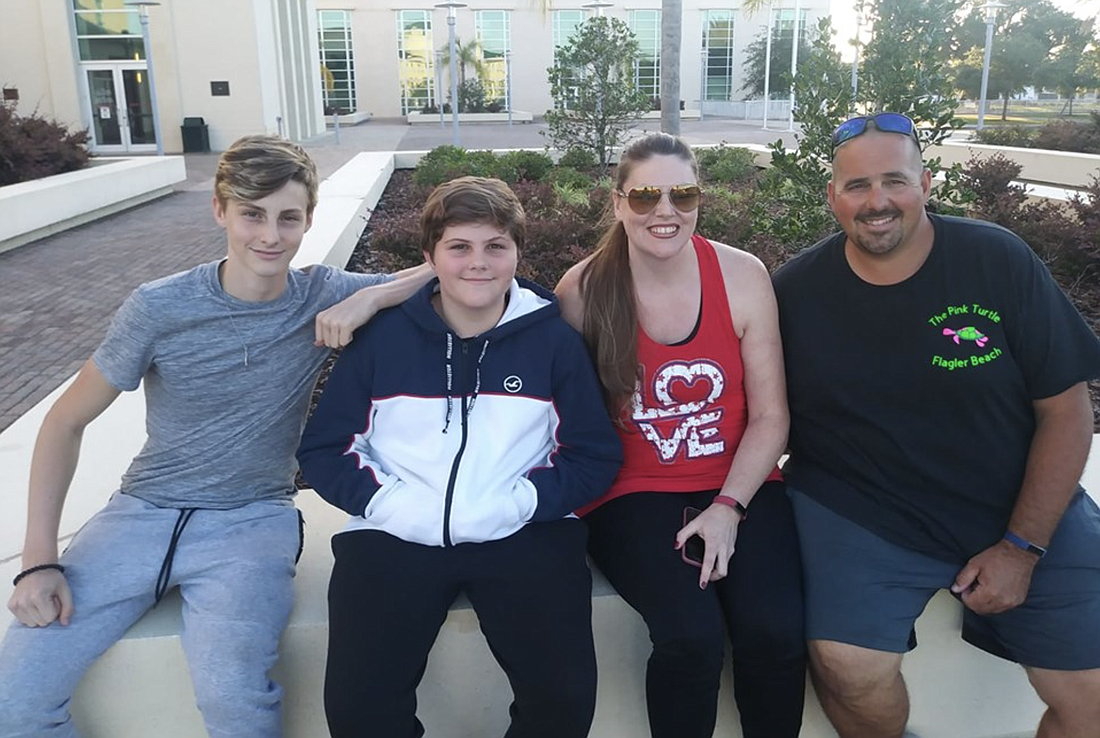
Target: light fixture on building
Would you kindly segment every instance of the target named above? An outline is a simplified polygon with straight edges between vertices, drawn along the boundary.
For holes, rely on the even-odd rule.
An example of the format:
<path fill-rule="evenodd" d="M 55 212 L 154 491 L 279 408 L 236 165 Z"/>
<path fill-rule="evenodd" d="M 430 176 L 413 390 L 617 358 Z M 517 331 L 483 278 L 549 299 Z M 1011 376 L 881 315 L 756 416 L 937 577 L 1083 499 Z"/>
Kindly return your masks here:
<path fill-rule="evenodd" d="M 155 139 L 157 155 L 162 157 L 164 153 L 156 89 L 154 67 L 149 31 L 148 7 L 161 5 L 155 0 L 124 0 L 124 5 L 139 8 L 140 20 L 142 30 L 146 64 L 148 76 L 153 122 L 153 131 Z"/>
<path fill-rule="evenodd" d="M 439 3 L 434 7 L 448 9 L 449 49 L 450 63 L 453 145 L 460 148 L 460 140 L 458 114 L 457 69 L 456 39 L 455 32 L 456 9 L 468 6 L 464 3 L 453 0 L 447 2 Z"/>
<path fill-rule="evenodd" d="M 977 130 L 982 130 L 984 126 L 984 121 L 989 71 L 991 55 L 991 49 L 995 20 L 1000 9 L 1007 7 L 1005 4 L 991 0 L 978 8 L 983 14 L 983 18 L 986 24 L 986 35 L 982 73 L 977 126 Z"/>

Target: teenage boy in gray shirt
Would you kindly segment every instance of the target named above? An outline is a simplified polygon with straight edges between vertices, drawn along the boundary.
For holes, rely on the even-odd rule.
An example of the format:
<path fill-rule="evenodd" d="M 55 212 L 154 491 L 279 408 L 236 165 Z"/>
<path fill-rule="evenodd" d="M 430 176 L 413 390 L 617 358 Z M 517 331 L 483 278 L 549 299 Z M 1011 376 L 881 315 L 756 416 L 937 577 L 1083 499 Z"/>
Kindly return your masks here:
<path fill-rule="evenodd" d="M 77 736 L 68 708 L 73 689 L 90 665 L 171 588 L 179 585 L 184 602 L 182 642 L 208 735 L 229 738 L 281 736 L 281 688 L 268 677 L 293 601 L 292 579 L 301 546 L 301 520 L 294 506 L 295 451 L 316 377 L 330 349 L 348 343 L 354 330 L 381 308 L 399 303 L 426 281 L 431 271 L 425 266 L 389 277 L 353 274 L 325 266 L 291 270 L 290 263 L 310 225 L 319 187 L 315 165 L 301 147 L 271 135 L 243 137 L 221 156 L 215 181 L 214 217 L 227 233 L 227 257 L 138 287 L 118 311 L 105 339 L 43 421 L 32 460 L 26 541 L 9 608 L 17 616 L 0 647 L 0 736 Z M 77 463 L 83 429 L 122 393 L 145 381 L 147 439 L 109 503 L 85 525 L 59 559 L 57 542 L 60 514 Z"/>

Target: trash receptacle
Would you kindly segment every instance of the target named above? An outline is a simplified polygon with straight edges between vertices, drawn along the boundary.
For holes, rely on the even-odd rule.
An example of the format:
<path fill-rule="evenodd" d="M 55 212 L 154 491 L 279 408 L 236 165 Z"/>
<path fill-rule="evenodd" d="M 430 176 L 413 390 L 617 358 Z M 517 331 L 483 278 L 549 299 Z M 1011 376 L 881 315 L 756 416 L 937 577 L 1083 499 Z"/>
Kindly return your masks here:
<path fill-rule="evenodd" d="M 184 153 L 204 153 L 210 151 L 209 134 L 207 125 L 202 117 L 184 117 L 181 133 Z"/>

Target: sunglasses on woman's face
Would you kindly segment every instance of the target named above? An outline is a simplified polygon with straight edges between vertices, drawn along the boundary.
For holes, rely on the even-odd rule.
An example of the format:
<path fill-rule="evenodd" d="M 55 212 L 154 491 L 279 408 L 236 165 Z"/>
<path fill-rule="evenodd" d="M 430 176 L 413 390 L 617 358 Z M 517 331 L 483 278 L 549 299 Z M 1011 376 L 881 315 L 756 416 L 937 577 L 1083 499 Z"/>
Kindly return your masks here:
<path fill-rule="evenodd" d="M 686 213 L 694 211 L 698 208 L 702 191 L 698 185 L 690 184 L 671 186 L 667 189 L 651 186 L 633 188 L 627 192 L 617 191 L 620 196 L 625 197 L 632 211 L 639 215 L 648 214 L 656 208 L 663 194 L 667 191 L 670 202 L 678 211 Z"/>

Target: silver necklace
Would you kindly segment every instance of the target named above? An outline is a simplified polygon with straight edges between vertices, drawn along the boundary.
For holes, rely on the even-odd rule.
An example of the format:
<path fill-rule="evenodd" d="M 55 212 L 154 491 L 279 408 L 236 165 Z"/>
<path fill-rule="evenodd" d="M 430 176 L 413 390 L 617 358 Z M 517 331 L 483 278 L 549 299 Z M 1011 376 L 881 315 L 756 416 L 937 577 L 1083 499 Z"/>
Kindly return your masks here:
<path fill-rule="evenodd" d="M 230 324 L 243 349 L 243 359 L 244 367 L 247 369 L 249 365 L 249 346 L 247 342 L 236 324 L 231 307 L 223 295 L 219 295 L 221 303 L 225 310 L 230 322 Z M 248 335 L 249 340 L 257 328 L 253 328 Z"/>

